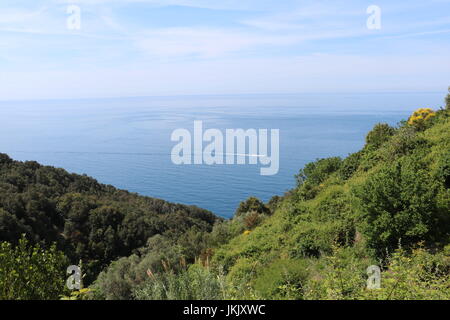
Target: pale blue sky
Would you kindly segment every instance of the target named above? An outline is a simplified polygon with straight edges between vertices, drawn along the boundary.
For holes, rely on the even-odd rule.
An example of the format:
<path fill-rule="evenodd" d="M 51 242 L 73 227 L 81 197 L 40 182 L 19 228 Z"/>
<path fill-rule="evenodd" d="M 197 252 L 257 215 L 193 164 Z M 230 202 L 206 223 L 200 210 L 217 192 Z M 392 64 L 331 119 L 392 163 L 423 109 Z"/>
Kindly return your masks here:
<path fill-rule="evenodd" d="M 336 0 L 332 1 L 310 0 L 27 0 L 1 0 L 0 5 L 0 100 L 17 99 L 78 98 L 133 96 L 211 94 L 332 92 L 426 91 L 444 91 L 450 83 L 450 0 Z M 67 7 L 70 3 L 81 7 L 81 30 L 77 31 L 66 29 Z M 378 5 L 382 11 L 382 30 L 368 30 L 366 26 L 368 16 L 366 12 L 368 5 Z"/>

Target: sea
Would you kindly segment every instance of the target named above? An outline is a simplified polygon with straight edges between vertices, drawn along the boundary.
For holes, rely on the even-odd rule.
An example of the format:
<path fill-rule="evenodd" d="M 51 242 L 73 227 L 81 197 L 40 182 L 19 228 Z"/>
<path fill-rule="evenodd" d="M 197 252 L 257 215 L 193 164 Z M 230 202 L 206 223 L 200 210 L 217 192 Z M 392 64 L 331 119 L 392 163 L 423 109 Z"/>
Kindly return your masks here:
<path fill-rule="evenodd" d="M 384 122 L 394 126 L 407 118 L 416 109 L 422 107 L 437 108 L 443 104 L 444 92 L 387 92 L 381 93 L 334 93 L 171 96 L 96 99 L 0 101 L 0 153 L 6 153 L 16 160 L 34 160 L 43 164 L 63 168 L 72 173 L 90 175 L 100 182 L 143 195 L 164 199 L 168 201 L 199 206 L 225 218 L 231 218 L 240 202 L 253 195 L 267 202 L 273 195 L 282 195 L 295 186 L 295 176 L 305 164 L 320 158 L 335 156 L 345 157 L 363 147 L 366 134 L 377 123 Z M 260 175 L 260 164 L 209 165 L 205 164 L 174 164 L 171 157 L 173 148 L 177 143 L 170 139 L 174 130 L 183 129 L 193 132 L 194 121 L 203 121 L 204 130 L 217 129 L 225 134 L 226 129 L 279 129 L 279 172 L 270 176 Z"/>

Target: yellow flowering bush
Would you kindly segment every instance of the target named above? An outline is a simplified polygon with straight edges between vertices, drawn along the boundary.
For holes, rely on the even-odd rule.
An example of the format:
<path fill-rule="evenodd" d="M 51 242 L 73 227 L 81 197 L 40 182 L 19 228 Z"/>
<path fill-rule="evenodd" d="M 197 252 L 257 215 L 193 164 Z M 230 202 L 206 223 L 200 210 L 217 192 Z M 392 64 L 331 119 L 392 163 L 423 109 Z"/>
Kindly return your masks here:
<path fill-rule="evenodd" d="M 428 120 L 435 116 L 437 114 L 430 108 L 421 108 L 417 110 L 416 110 L 408 120 L 408 124 L 411 125 L 418 127 L 423 127 L 424 123 Z"/>

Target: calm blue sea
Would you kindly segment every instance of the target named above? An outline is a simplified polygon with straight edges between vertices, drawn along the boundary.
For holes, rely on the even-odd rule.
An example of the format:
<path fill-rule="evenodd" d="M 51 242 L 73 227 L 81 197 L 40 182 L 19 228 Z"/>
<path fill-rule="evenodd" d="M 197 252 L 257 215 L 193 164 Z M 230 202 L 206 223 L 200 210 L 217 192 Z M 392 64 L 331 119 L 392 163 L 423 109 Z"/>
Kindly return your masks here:
<path fill-rule="evenodd" d="M 437 107 L 441 105 L 444 93 L 386 93 L 382 94 L 328 94 L 201 96 L 82 100 L 0 102 L 0 151 L 18 160 L 35 160 L 43 164 L 61 167 L 71 172 L 92 176 L 101 182 L 142 194 L 184 204 L 193 204 L 208 209 L 221 216 L 230 217 L 240 202 L 250 196 L 256 196 L 266 201 L 276 194 L 280 195 L 294 186 L 294 176 L 304 164 L 317 158 L 332 156 L 345 156 L 360 149 L 364 143 L 365 134 L 378 122 L 386 122 L 394 125 L 419 107 Z M 260 176 L 259 171 L 260 166 L 250 165 L 185 165 L 179 166 L 172 164 L 170 154 L 175 143 L 169 139 L 172 131 L 180 127 L 193 131 L 193 120 L 203 120 L 205 129 L 214 128 L 224 130 L 228 128 L 280 129 L 280 170 L 276 176 Z"/>

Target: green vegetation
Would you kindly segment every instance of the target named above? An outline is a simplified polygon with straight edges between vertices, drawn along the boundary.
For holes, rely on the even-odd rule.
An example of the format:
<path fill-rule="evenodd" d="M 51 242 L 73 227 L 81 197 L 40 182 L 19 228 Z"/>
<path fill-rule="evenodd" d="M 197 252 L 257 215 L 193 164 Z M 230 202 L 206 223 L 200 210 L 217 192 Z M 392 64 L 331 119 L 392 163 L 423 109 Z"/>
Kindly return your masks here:
<path fill-rule="evenodd" d="M 72 264 L 76 264 L 82 259 L 86 275 L 85 283 L 89 285 L 105 267 L 118 258 L 131 255 L 146 245 L 150 238 L 160 234 L 171 248 L 175 243 L 195 241 L 187 237 L 192 233 L 211 231 L 215 222 L 221 220 L 208 211 L 195 207 L 169 203 L 165 201 L 141 196 L 100 184 L 95 180 L 86 176 L 70 174 L 63 170 L 41 165 L 35 162 L 23 162 L 14 161 L 4 154 L 0 154 L 0 241 L 6 241 L 16 246 L 22 234 L 26 234 L 27 239 L 33 244 L 39 244 L 46 246 L 56 243 L 57 248 L 66 254 Z M 183 253 L 192 261 L 199 252 L 197 243 L 186 243 Z"/>
<path fill-rule="evenodd" d="M 420 109 L 397 127 L 379 123 L 367 134 L 365 147 L 343 159 L 335 157 L 313 161 L 298 172 L 296 187 L 282 196 L 275 196 L 266 204 L 253 197 L 241 203 L 232 220 L 222 220 L 204 210 L 140 196 L 100 184 L 85 176 L 70 175 L 63 170 L 40 166 L 34 162 L 17 163 L 5 155 L 0 155 L 0 240 L 6 241 L 0 247 L 0 272 L 9 276 L 0 278 L 1 298 L 56 298 L 63 294 L 64 268 L 60 261 L 83 261 L 89 290 L 69 294 L 69 298 L 110 299 L 450 299 L 450 121 L 449 94 L 446 108 L 440 110 Z M 36 275 L 30 276 L 14 260 L 16 256 L 34 257 L 30 249 L 50 256 Z M 367 289 L 367 267 L 377 265 L 381 271 L 381 289 Z M 10 286 L 11 277 L 23 277 L 32 284 L 27 292 L 22 285 Z M 33 288 L 38 288 L 44 272 L 53 283 L 36 294 Z M 20 235 L 24 234 L 36 249 L 32 249 Z"/>
<path fill-rule="evenodd" d="M 265 298 L 294 299 L 450 299 L 450 293 L 450 199 L 449 176 L 450 138 L 450 111 L 439 110 L 431 117 L 425 116 L 420 125 L 404 123 L 396 129 L 380 123 L 367 135 L 365 148 L 343 160 L 336 158 L 320 159 L 305 166 L 297 177 L 297 187 L 285 195 L 279 203 L 274 213 L 248 235 L 240 235 L 216 249 L 212 259 L 213 264 L 224 267 L 230 284 L 244 282 L 252 288 L 251 295 L 244 295 L 240 298 L 250 298 L 254 295 Z M 379 265 L 382 270 L 381 290 L 366 290 L 367 268 L 371 265 Z M 291 268 L 282 264 L 291 265 L 295 276 L 284 276 Z"/>
<path fill-rule="evenodd" d="M 225 284 L 225 280 L 223 276 L 217 276 L 208 269 L 202 265 L 194 264 L 188 268 L 184 267 L 177 273 L 167 267 L 163 273 L 155 274 L 148 270 L 147 273 L 149 279 L 143 283 L 143 285 L 138 287 L 133 290 L 133 298 L 140 300 L 218 300 L 226 298 Z"/>
<path fill-rule="evenodd" d="M 58 299 L 65 291 L 65 272 L 69 262 L 62 252 L 58 251 L 54 245 L 45 250 L 38 245 L 34 246 L 30 245 L 26 238 L 22 237 L 18 242 L 17 246 L 13 247 L 9 242 L 0 242 L 0 300 L 17 299 L 31 300 L 34 299 Z"/>

